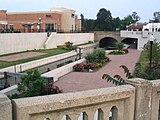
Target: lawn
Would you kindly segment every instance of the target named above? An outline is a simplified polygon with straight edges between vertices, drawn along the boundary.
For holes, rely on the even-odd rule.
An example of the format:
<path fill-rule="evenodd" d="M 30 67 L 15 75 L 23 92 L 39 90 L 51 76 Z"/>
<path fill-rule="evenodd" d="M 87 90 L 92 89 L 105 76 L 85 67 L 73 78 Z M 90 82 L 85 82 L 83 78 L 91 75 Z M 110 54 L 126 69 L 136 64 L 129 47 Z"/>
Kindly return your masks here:
<path fill-rule="evenodd" d="M 10 62 L 2 61 L 0 61 L 0 69 L 3 68 L 19 64 L 32 61 L 35 60 L 36 60 L 52 56 L 68 52 L 71 50 L 66 50 L 59 48 L 56 48 L 52 49 L 46 49 L 36 50 L 32 50 L 16 53 L 14 53 L 3 55 L 0 56 L 5 56 L 17 54 L 21 53 L 32 52 L 36 52 L 47 53 L 43 55 L 42 55 L 29 58 L 19 60 Z"/>

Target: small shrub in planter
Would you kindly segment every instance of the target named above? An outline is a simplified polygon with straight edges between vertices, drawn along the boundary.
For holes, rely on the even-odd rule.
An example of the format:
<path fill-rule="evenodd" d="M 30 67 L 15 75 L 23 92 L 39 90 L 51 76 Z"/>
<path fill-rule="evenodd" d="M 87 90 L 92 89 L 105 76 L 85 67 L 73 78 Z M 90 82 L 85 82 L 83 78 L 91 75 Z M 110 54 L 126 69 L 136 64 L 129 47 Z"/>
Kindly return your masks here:
<path fill-rule="evenodd" d="M 124 49 L 121 51 L 125 51 L 123 52 L 128 53 L 128 49 Z"/>
<path fill-rule="evenodd" d="M 115 50 L 111 52 L 111 54 L 115 54 L 116 55 L 120 54 L 124 54 L 125 52 L 121 50 Z"/>
<path fill-rule="evenodd" d="M 64 91 L 61 89 L 52 82 L 50 83 L 49 84 L 45 86 L 45 90 L 43 94 L 45 95 L 48 94 L 46 95 L 55 94 L 62 93 Z"/>
<path fill-rule="evenodd" d="M 109 57 L 106 56 L 105 58 L 105 62 L 109 62 L 110 61 Z"/>
<path fill-rule="evenodd" d="M 74 64 L 73 69 L 75 71 L 84 71 L 85 64 L 83 63 L 79 63 L 75 65 Z"/>
<path fill-rule="evenodd" d="M 102 64 L 100 63 L 96 63 L 96 68 L 101 68 L 102 66 Z"/>
<path fill-rule="evenodd" d="M 92 70 L 96 68 L 96 64 L 94 63 L 88 63 L 85 65 L 85 69 L 90 70 L 88 69 L 92 69 Z"/>

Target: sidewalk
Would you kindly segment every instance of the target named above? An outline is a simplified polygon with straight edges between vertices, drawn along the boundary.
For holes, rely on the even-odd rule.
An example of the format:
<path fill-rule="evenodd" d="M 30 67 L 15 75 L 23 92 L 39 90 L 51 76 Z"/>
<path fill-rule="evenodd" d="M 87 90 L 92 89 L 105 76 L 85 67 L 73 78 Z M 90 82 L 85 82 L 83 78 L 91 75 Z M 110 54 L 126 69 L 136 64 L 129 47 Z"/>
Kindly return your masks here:
<path fill-rule="evenodd" d="M 73 92 L 86 90 L 93 89 L 108 87 L 114 86 L 114 85 L 110 83 L 105 80 L 102 79 L 103 74 L 107 73 L 113 77 L 115 74 L 119 74 L 121 77 L 125 78 L 125 76 L 122 68 L 119 68 L 120 65 L 124 65 L 128 67 L 129 70 L 134 71 L 134 67 L 138 60 L 140 55 L 141 51 L 138 51 L 133 49 L 129 49 L 129 53 L 125 55 L 108 55 L 108 56 L 111 60 L 111 62 L 110 62 L 102 68 L 96 72 L 92 73 L 74 72 L 72 72 L 62 77 L 56 82 L 54 83 L 58 86 L 65 92 Z"/>

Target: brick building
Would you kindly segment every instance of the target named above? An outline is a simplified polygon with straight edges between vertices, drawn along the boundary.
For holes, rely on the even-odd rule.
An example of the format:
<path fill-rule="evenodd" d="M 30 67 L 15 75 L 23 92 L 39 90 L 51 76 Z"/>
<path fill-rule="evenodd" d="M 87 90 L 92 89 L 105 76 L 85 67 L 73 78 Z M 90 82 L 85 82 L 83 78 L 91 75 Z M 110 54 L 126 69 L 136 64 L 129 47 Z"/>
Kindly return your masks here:
<path fill-rule="evenodd" d="M 78 21 L 78 17 L 75 13 L 75 10 L 68 9 L 60 7 L 56 7 L 58 8 L 52 8 L 48 11 L 27 12 L 8 12 L 5 10 L 0 10 L 0 32 L 40 32 L 45 32 L 49 31 L 54 32 L 72 32 L 81 31 L 81 23 L 79 19 Z"/>

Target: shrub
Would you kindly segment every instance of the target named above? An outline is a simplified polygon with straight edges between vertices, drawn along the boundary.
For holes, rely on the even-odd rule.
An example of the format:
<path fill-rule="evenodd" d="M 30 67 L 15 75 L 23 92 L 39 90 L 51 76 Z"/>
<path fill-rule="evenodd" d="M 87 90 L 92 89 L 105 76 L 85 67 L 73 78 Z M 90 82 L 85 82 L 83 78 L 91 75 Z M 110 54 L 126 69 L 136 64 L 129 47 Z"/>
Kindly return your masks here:
<path fill-rule="evenodd" d="M 115 50 L 111 52 L 111 54 L 115 54 L 116 55 L 120 54 L 124 54 L 125 52 L 121 50 Z"/>
<path fill-rule="evenodd" d="M 8 97 L 11 99 L 17 98 L 28 97 L 39 96 L 43 95 L 52 94 L 60 93 L 63 91 L 58 88 L 60 87 L 50 87 L 52 86 L 50 85 L 54 83 L 49 83 L 48 85 L 45 84 L 43 79 L 42 79 L 40 74 L 38 70 L 33 70 L 35 71 L 31 71 L 27 72 L 27 75 L 21 77 L 22 81 L 19 83 L 18 84 L 18 90 L 19 94 L 14 94 L 11 96 Z"/>
<path fill-rule="evenodd" d="M 85 58 L 87 63 L 90 62 L 96 63 L 100 63 L 102 59 L 103 61 L 105 58 L 105 51 L 102 49 L 98 49 L 94 50 L 92 53 L 88 53 L 86 57 Z"/>
<path fill-rule="evenodd" d="M 88 41 L 88 43 L 93 43 L 93 41 Z"/>
<path fill-rule="evenodd" d="M 116 49 L 118 50 L 122 50 L 124 48 L 124 44 L 119 42 L 117 43 L 116 44 Z"/>
<path fill-rule="evenodd" d="M 96 68 L 96 64 L 92 63 L 88 63 L 85 65 L 85 69 L 89 69 L 87 70 L 91 69 L 95 69 Z"/>
<path fill-rule="evenodd" d="M 65 42 L 65 44 L 68 49 L 72 49 L 73 45 L 73 43 L 69 41 L 67 42 Z"/>
<path fill-rule="evenodd" d="M 96 63 L 96 68 L 101 68 L 102 66 L 102 64 L 100 63 Z"/>
<path fill-rule="evenodd" d="M 84 71 L 85 64 L 83 63 L 77 63 L 77 64 L 73 66 L 73 70 L 76 71 Z"/>
<path fill-rule="evenodd" d="M 106 56 L 105 58 L 105 62 L 109 62 L 110 61 L 109 57 Z"/>
<path fill-rule="evenodd" d="M 45 95 L 48 94 L 46 95 L 55 94 L 62 93 L 64 91 L 61 89 L 52 82 L 46 85 L 45 86 L 45 90 L 43 94 Z"/>
<path fill-rule="evenodd" d="M 129 49 L 122 49 L 122 51 L 124 51 L 126 53 L 130 52 L 127 50 Z"/>

